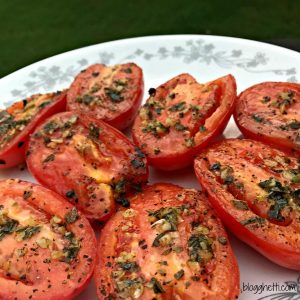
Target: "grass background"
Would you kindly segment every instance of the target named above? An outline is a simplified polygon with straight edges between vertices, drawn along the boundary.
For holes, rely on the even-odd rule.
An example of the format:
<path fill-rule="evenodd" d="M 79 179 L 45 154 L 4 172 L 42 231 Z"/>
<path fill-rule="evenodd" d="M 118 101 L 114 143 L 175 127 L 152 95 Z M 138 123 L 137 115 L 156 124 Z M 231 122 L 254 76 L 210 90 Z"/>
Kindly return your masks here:
<path fill-rule="evenodd" d="M 115 0 L 38 0 L 0 0 L 0 77 L 36 61 L 69 50 L 106 41 L 130 37 L 163 34 L 209 34 L 239 37 L 271 42 L 291 46 L 291 48 L 300 46 L 300 24 L 299 20 L 300 0 L 275 0 L 271 1 L 245 0 L 233 0 L 229 1 L 219 0 L 196 0 L 192 1 L 148 0 L 127 1 Z"/>

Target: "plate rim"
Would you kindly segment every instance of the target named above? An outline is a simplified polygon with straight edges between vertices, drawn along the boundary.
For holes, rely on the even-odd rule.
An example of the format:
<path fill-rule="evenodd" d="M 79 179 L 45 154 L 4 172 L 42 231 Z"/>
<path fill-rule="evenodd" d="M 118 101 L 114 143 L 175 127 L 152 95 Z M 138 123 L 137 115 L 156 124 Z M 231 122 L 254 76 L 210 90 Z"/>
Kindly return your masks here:
<path fill-rule="evenodd" d="M 230 41 L 234 41 L 237 43 L 248 43 L 256 45 L 260 47 L 264 46 L 275 51 L 283 52 L 282 51 L 298 58 L 300 64 L 300 55 L 297 51 L 265 42 L 255 40 L 236 37 L 216 35 L 194 34 L 166 34 L 164 35 L 155 35 L 141 36 L 128 38 L 124 38 L 93 44 L 77 48 L 56 54 L 37 61 L 25 66 L 10 73 L 1 78 L 0 77 L 0 82 L 9 78 L 22 71 L 26 71 L 26 69 L 30 69 L 36 65 L 52 59 L 58 58 L 58 57 L 93 48 L 95 48 L 101 45 L 116 44 L 123 43 L 127 41 L 131 43 L 136 41 L 141 40 L 162 39 L 164 41 L 167 39 L 177 39 L 198 38 L 209 39 L 207 40 L 216 39 Z"/>

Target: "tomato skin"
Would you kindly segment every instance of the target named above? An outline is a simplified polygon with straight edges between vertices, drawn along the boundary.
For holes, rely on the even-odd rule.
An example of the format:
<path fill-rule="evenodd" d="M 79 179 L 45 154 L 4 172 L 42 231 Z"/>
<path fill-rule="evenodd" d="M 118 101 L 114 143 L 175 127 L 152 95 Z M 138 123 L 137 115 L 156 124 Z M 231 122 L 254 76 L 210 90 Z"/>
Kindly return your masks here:
<path fill-rule="evenodd" d="M 228 123 L 234 108 L 236 96 L 236 83 L 234 78 L 231 74 L 210 82 L 204 85 L 210 87 L 217 87 L 216 94 L 218 105 L 214 107 L 214 111 L 208 111 L 207 116 L 204 120 L 203 126 L 204 130 L 197 130 L 192 134 L 195 146 L 190 147 L 186 147 L 184 138 L 180 137 L 176 133 L 172 133 L 172 137 L 168 139 L 168 134 L 159 139 L 151 138 L 149 133 L 143 133 L 142 128 L 143 121 L 139 115 L 136 118 L 132 130 L 133 141 L 146 153 L 149 164 L 156 168 L 164 170 L 175 170 L 183 168 L 192 164 L 194 158 L 201 150 L 211 143 L 213 139 L 223 132 Z M 187 74 L 181 74 L 162 85 L 156 89 L 157 93 L 164 93 L 160 91 L 168 90 L 172 91 L 172 86 L 175 80 L 181 81 L 184 77 L 191 76 Z M 157 148 L 161 151 L 158 153 L 154 153 Z M 152 98 L 150 97 L 147 102 Z M 156 101 L 160 102 L 157 98 Z"/>
<path fill-rule="evenodd" d="M 277 264 L 290 269 L 300 270 L 300 259 L 299 230 L 300 226 L 296 212 L 292 209 L 291 213 L 282 220 L 271 217 L 271 214 L 266 215 L 263 206 L 270 198 L 261 197 L 264 193 L 263 188 L 258 187 L 257 182 L 267 183 L 268 178 L 273 178 L 283 186 L 287 186 L 294 191 L 300 191 L 300 187 L 299 183 L 290 183 L 285 174 L 291 169 L 296 170 L 299 165 L 296 158 L 262 143 L 250 140 L 228 139 L 215 144 L 202 153 L 195 159 L 194 166 L 197 177 L 202 189 L 208 193 L 210 202 L 225 225 L 240 239 L 270 260 Z M 220 163 L 222 173 L 222 166 L 233 168 L 234 181 L 228 184 L 220 180 L 220 176 L 213 169 L 217 167 Z M 235 193 L 230 185 L 239 185 L 241 190 L 239 194 Z M 244 203 L 242 207 L 232 205 L 235 201 Z M 252 221 L 245 225 L 245 220 Z M 268 208 L 271 213 L 272 206 Z M 284 171 L 278 172 L 283 169 Z"/>
<path fill-rule="evenodd" d="M 264 82 L 252 86 L 241 92 L 237 99 L 234 115 L 235 122 L 245 137 L 271 144 L 285 151 L 294 152 L 299 156 L 300 150 L 300 120 L 299 116 L 300 102 L 300 84 L 296 83 L 280 82 Z M 288 125 L 292 124 L 293 128 Z M 291 92 L 290 97 L 288 92 Z"/>
<path fill-rule="evenodd" d="M 12 300 L 17 299 L 21 300 L 30 299 L 47 300 L 72 299 L 86 288 L 89 283 L 94 269 L 96 253 L 95 249 L 96 241 L 95 235 L 87 219 L 79 212 L 77 212 L 77 219 L 66 225 L 66 229 L 74 234 L 75 238 L 80 238 L 81 244 L 79 251 L 75 259 L 68 263 L 52 258 L 49 253 L 50 249 L 37 245 L 38 240 L 36 236 L 49 231 L 42 231 L 23 241 L 14 239 L 10 235 L 2 236 L 1 242 L 2 255 L 7 255 L 7 249 L 23 249 L 24 253 L 18 258 L 13 258 L 16 254 L 13 252 L 5 258 L 10 262 L 9 266 L 12 267 L 13 272 L 19 272 L 20 270 L 27 273 L 25 279 L 19 279 L 18 273 L 12 274 L 8 278 L 3 269 L 3 264 L 0 270 L 1 275 L 0 280 L 1 289 L 0 292 L 0 298 L 4 300 Z M 38 221 L 37 224 L 46 227 L 50 224 L 50 219 L 55 216 L 63 220 L 74 207 L 57 194 L 39 185 L 16 179 L 11 179 L 0 181 L 0 189 L 1 197 L 0 204 L 6 208 L 9 207 L 11 198 L 15 200 L 19 207 L 23 208 L 20 221 L 25 216 L 24 213 L 29 209 L 31 216 L 36 217 Z M 25 192 L 30 191 L 25 200 Z M 31 281 L 28 283 L 21 281 L 26 280 Z M 70 276 L 67 275 L 71 269 Z"/>
<path fill-rule="evenodd" d="M 140 287 L 132 292 L 140 294 L 135 299 L 178 299 L 187 300 L 198 299 L 215 300 L 235 299 L 239 293 L 239 273 L 237 264 L 221 222 L 215 218 L 214 214 L 204 195 L 194 190 L 186 189 L 171 184 L 159 183 L 147 187 L 139 194 L 131 198 L 131 209 L 117 212 L 106 224 L 102 231 L 98 246 L 98 260 L 94 274 L 97 290 L 98 299 L 121 299 L 115 286 L 116 282 L 122 286 L 122 279 L 128 279 L 128 273 L 115 281 L 111 278 L 117 274 L 118 263 L 122 262 L 122 254 L 129 258 L 133 252 L 135 260 L 130 262 L 137 268 L 132 276 L 137 280 L 143 277 L 144 288 Z M 168 246 L 154 245 L 155 237 L 160 236 L 156 232 L 154 224 L 162 224 L 162 219 L 156 221 L 156 216 L 149 227 L 149 217 L 152 211 L 154 217 L 160 211 L 165 209 L 169 210 L 176 209 L 187 204 L 187 211 L 179 217 L 183 219 L 177 225 L 179 236 L 172 246 L 181 245 L 183 249 L 161 254 Z M 187 258 L 194 266 L 194 270 L 198 270 L 193 262 L 187 249 L 187 243 L 192 243 L 192 237 L 198 235 L 191 231 L 191 223 L 196 229 L 200 226 L 209 226 L 210 230 L 209 234 L 214 240 L 213 245 L 215 260 L 208 260 L 205 266 L 200 267 L 200 271 L 193 271 L 187 264 Z M 160 287 L 165 291 L 157 292 L 149 283 L 150 277 L 154 277 L 160 282 L 166 282 Z M 221 236 L 227 241 L 221 245 L 217 240 L 216 236 Z M 168 220 L 174 220 L 170 212 Z M 198 272 L 210 274 L 201 276 Z M 181 272 L 175 273 L 182 266 Z M 157 272 L 156 268 L 163 269 Z M 202 283 L 207 281 L 208 286 Z M 170 284 L 169 280 L 176 282 Z M 177 276 L 174 280 L 173 273 Z M 137 292 L 142 290 L 142 294 Z"/>
<path fill-rule="evenodd" d="M 144 89 L 143 73 L 141 68 L 139 68 L 135 63 L 125 63 L 127 64 L 118 65 L 109 67 L 103 64 L 95 64 L 90 66 L 85 70 L 78 74 L 74 81 L 70 86 L 67 97 L 67 110 L 76 112 L 84 116 L 89 115 L 94 118 L 102 120 L 114 127 L 120 130 L 123 130 L 129 126 L 133 121 L 136 115 L 142 100 Z M 125 99 L 119 102 L 114 103 L 114 110 L 110 110 L 111 101 L 107 100 L 102 107 L 97 105 L 90 107 L 82 103 L 78 103 L 77 98 L 89 92 L 92 82 L 100 82 L 100 91 L 92 92 L 91 95 L 98 95 L 108 98 L 105 94 L 105 89 L 109 89 L 113 86 L 112 82 L 108 84 L 103 82 L 108 71 L 113 71 L 116 67 L 117 71 L 112 78 L 119 80 L 129 80 L 128 84 L 124 86 L 126 90 L 121 92 Z M 96 77 L 95 74 L 99 74 Z"/>
<path fill-rule="evenodd" d="M 57 192 L 67 200 L 75 204 L 86 216 L 90 220 L 106 221 L 114 213 L 116 206 L 115 201 L 121 200 L 134 191 L 135 185 L 143 185 L 148 180 L 148 167 L 144 154 L 138 150 L 128 138 L 116 129 L 102 121 L 93 119 L 88 116 L 83 118 L 72 112 L 64 112 L 53 116 L 38 127 L 31 137 L 27 151 L 27 166 L 32 175 L 43 185 Z M 45 128 L 52 123 L 59 124 L 52 134 L 45 134 Z M 59 142 L 53 149 L 51 143 L 55 140 Z M 51 142 L 45 145 L 45 137 Z M 70 137 L 65 135 L 66 131 L 71 133 Z"/>
<path fill-rule="evenodd" d="M 26 126 L 24 130 L 17 135 L 2 149 L 0 149 L 0 169 L 4 169 L 12 167 L 22 163 L 25 159 L 25 151 L 29 136 L 34 130 L 37 126 L 47 118 L 54 114 L 66 110 L 66 92 L 64 91 L 56 95 L 53 93 L 46 94 L 41 96 L 46 96 L 53 97 L 53 103 L 42 109 Z M 5 110 L 11 113 L 16 109 L 23 108 L 23 104 L 24 100 L 12 104 L 13 105 Z M 38 95 L 34 95 L 25 99 L 29 104 L 31 100 Z"/>

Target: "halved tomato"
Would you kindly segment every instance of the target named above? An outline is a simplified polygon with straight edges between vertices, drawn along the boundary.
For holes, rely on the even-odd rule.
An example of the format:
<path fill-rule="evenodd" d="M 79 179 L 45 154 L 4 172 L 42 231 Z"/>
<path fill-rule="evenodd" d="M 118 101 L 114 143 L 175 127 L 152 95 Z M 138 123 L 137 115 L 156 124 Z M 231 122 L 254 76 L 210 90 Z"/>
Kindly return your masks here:
<path fill-rule="evenodd" d="M 278 82 L 263 82 L 247 89 L 240 94 L 238 98 L 234 114 L 235 120 L 239 128 L 246 137 L 268 143 L 270 143 L 285 150 L 296 151 L 299 156 L 300 150 L 300 84 L 296 83 Z"/>
<path fill-rule="evenodd" d="M 134 141 L 144 151 L 147 156 L 149 164 L 157 168 L 167 170 L 173 170 L 182 168 L 192 163 L 195 156 L 201 149 L 209 144 L 212 140 L 225 129 L 233 110 L 236 96 L 236 84 L 233 76 L 228 75 L 213 81 L 206 84 L 199 84 L 193 77 L 188 74 L 181 74 L 155 89 L 153 88 L 149 90 L 150 97 L 140 111 L 139 114 L 135 120 L 132 132 Z"/>
<path fill-rule="evenodd" d="M 126 195 L 135 190 L 139 190 L 141 185 L 148 179 L 147 163 L 144 154 L 128 140 L 126 136 L 102 121 L 79 117 L 76 113 L 66 112 L 55 115 L 39 126 L 31 137 L 27 153 L 27 164 L 30 171 L 41 184 L 55 191 L 77 206 L 89 219 L 104 221 L 115 211 L 115 200 L 125 206 L 130 206 Z"/>
<path fill-rule="evenodd" d="M 25 159 L 25 152 L 26 144 L 30 135 L 38 125 L 48 117 L 54 114 L 66 110 L 66 96 L 65 92 L 58 92 L 56 93 L 40 94 L 34 95 L 23 100 L 15 103 L 7 109 L 0 111 L 0 169 L 12 167 L 22 163 Z"/>
<path fill-rule="evenodd" d="M 4 300 L 23 300 L 31 299 L 44 300 L 49 299 L 54 300 L 71 299 L 82 291 L 87 285 L 93 272 L 96 253 L 95 249 L 96 239 L 93 231 L 87 219 L 70 204 L 61 197 L 53 192 L 35 184 L 14 179 L 0 181 L 0 292 L 0 298 Z"/>
<path fill-rule="evenodd" d="M 67 109 L 83 115 L 89 115 L 94 118 L 105 121 L 112 126 L 122 130 L 131 124 L 135 117 L 142 100 L 144 87 L 142 70 L 135 63 L 127 63 L 113 66 L 107 66 L 103 64 L 96 64 L 92 65 L 85 70 L 78 74 L 74 81 L 71 85 L 67 97 Z"/>
<path fill-rule="evenodd" d="M 239 273 L 237 264 L 226 234 L 219 219 L 215 215 L 204 194 L 190 189 L 186 189 L 170 184 L 161 183 L 146 187 L 144 191 L 131 199 L 131 208 L 117 212 L 115 216 L 110 219 L 102 231 L 99 243 L 98 254 L 98 261 L 94 275 L 99 299 L 204 299 L 225 300 L 236 299 L 239 293 Z"/>
<path fill-rule="evenodd" d="M 208 193 L 210 201 L 227 227 L 243 241 L 272 261 L 282 266 L 292 269 L 300 270 L 300 163 L 295 157 L 289 156 L 262 143 L 249 140 L 232 139 L 223 141 L 202 152 L 195 161 L 195 171 L 202 188 Z"/>

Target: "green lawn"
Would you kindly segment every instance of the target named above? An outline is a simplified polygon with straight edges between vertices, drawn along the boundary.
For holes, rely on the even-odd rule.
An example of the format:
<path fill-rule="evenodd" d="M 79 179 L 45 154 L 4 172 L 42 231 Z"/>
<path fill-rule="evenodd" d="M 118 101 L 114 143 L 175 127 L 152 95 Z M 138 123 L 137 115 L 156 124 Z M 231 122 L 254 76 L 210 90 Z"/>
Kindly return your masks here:
<path fill-rule="evenodd" d="M 38 0 L 0 0 L 0 77 L 40 59 L 72 49 L 105 41 L 129 37 L 162 34 L 188 33 L 221 35 L 241 37 L 259 40 L 284 39 L 300 39 L 300 26 L 299 21 L 300 1 L 294 0 L 276 1 L 237 0 L 227 1 L 222 0 L 168 1 L 147 0 L 127 1 L 113 0 L 109 1 L 97 0 Z"/>

